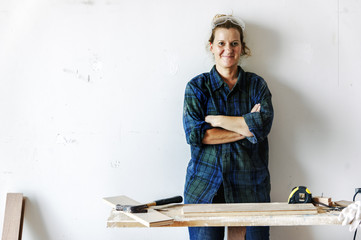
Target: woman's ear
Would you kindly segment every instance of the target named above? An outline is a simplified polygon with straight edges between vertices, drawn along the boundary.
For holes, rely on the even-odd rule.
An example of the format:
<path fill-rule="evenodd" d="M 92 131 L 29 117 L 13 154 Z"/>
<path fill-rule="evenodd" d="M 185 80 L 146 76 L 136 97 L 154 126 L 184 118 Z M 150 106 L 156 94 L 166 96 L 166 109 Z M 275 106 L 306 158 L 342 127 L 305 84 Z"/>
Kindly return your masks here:
<path fill-rule="evenodd" d="M 211 52 L 213 53 L 213 45 L 210 41 L 209 43 L 209 47 Z"/>

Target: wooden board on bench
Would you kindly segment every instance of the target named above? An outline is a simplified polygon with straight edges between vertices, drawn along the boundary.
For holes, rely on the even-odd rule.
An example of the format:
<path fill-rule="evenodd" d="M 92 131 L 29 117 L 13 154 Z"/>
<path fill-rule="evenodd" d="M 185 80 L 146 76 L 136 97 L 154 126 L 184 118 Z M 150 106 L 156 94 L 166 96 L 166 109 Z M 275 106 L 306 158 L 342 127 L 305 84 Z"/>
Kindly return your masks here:
<path fill-rule="evenodd" d="M 187 205 L 183 207 L 183 214 L 186 215 L 196 214 L 203 213 L 208 216 L 227 215 L 252 215 L 254 216 L 261 215 L 259 216 L 284 215 L 314 214 L 318 214 L 317 208 L 311 204 L 295 204 L 281 203 L 275 202 L 273 203 L 245 203 L 223 204 L 193 204 Z"/>
<path fill-rule="evenodd" d="M 121 212 L 124 214 L 139 222 L 148 227 L 154 227 L 168 225 L 173 223 L 173 219 L 153 209 L 148 209 L 148 213 L 131 213 Z M 114 208 L 115 208 L 117 204 L 126 205 L 137 205 L 142 204 L 126 196 L 122 195 L 123 196 L 108 197 L 103 199 Z"/>

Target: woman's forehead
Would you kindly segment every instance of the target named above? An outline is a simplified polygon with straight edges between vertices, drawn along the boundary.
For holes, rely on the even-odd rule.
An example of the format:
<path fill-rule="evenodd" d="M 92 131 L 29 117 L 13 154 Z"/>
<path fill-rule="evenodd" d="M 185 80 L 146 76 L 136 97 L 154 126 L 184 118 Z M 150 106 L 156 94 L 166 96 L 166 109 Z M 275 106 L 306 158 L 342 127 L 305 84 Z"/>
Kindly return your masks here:
<path fill-rule="evenodd" d="M 215 39 L 227 39 L 240 40 L 240 33 L 237 29 L 233 28 L 228 28 L 230 29 L 224 28 L 217 28 L 215 31 Z"/>

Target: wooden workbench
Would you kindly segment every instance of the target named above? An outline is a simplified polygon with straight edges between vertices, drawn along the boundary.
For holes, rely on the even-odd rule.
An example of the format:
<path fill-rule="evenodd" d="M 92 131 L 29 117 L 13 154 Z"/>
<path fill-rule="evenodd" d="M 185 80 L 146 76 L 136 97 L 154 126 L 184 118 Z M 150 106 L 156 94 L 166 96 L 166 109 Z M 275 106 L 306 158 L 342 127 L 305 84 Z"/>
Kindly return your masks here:
<path fill-rule="evenodd" d="M 193 212 L 189 214 L 186 209 L 201 209 L 208 206 L 206 205 L 179 204 L 163 207 L 154 207 L 157 211 L 170 218 L 173 219 L 170 224 L 162 225 L 154 225 L 154 227 L 192 227 L 227 226 L 228 234 L 228 239 L 244 239 L 245 233 L 245 226 L 290 226 L 325 225 L 338 225 L 342 223 L 338 221 L 339 211 L 327 211 L 323 208 L 319 207 L 316 209 L 311 205 L 312 210 L 309 210 L 313 213 L 308 215 L 308 210 L 305 212 L 297 210 L 298 206 L 289 206 L 293 209 L 290 214 L 290 211 L 278 212 L 273 214 L 272 211 L 265 214 L 260 214 L 260 212 L 255 212 L 251 211 L 246 213 L 244 212 L 231 211 L 225 212 Z M 107 227 L 113 228 L 132 227 L 145 227 L 145 225 L 121 212 L 113 209 L 107 221 Z M 283 206 L 288 205 L 285 203 L 267 203 L 265 208 L 269 209 L 278 204 Z M 237 205 L 231 205 L 231 204 L 226 207 L 232 207 Z M 261 203 L 257 208 L 257 209 L 263 206 Z M 213 204 L 212 209 L 217 206 Z M 111 198 L 107 200 L 112 202 Z M 295 215 L 293 211 L 297 212 Z"/>
<path fill-rule="evenodd" d="M 229 214 L 214 216 L 208 216 L 202 213 L 196 214 L 192 214 L 191 216 L 183 214 L 183 204 L 165 208 L 158 211 L 174 219 L 174 223 L 160 227 L 178 227 L 201 226 L 296 226 L 319 225 L 338 225 L 342 223 L 337 220 L 339 213 L 340 212 L 336 211 L 325 212 L 322 208 L 318 208 L 318 214 L 303 215 L 284 215 L 262 216 L 255 216 L 251 215 L 245 216 L 237 216 L 237 214 Z M 116 210 L 112 210 L 107 222 L 107 227 L 145 227 L 144 225 Z"/>

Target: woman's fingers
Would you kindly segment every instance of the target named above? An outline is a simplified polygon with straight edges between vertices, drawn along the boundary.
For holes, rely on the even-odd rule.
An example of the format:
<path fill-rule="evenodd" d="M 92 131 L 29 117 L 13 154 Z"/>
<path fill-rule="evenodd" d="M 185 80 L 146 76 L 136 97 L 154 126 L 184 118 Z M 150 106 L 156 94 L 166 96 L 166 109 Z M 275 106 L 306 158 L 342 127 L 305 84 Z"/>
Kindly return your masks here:
<path fill-rule="evenodd" d="M 209 123 L 210 125 L 214 127 L 215 125 L 215 123 L 217 119 L 217 117 L 218 117 L 220 116 L 209 115 L 205 117 L 205 122 Z"/>
<path fill-rule="evenodd" d="M 261 106 L 259 103 L 257 104 L 252 108 L 251 113 L 256 112 L 260 112 Z"/>

